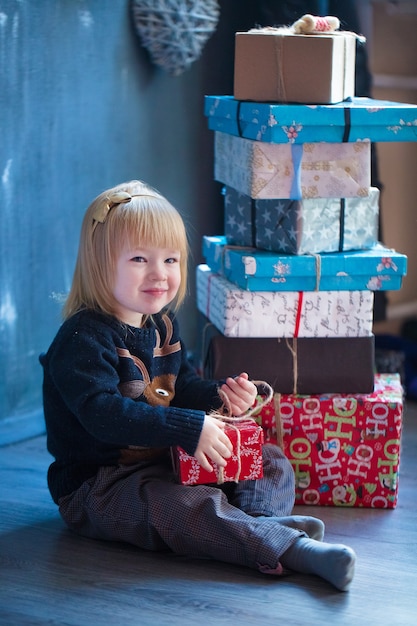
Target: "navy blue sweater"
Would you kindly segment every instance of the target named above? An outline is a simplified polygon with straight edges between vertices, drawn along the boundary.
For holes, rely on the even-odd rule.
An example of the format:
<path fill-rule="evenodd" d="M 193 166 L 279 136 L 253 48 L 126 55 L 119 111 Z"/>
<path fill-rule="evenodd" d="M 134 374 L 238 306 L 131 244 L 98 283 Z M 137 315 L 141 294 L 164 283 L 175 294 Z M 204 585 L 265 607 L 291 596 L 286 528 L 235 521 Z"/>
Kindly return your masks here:
<path fill-rule="evenodd" d="M 121 323 L 115 318 L 89 311 L 82 311 L 63 323 L 49 349 L 40 359 L 44 369 L 43 398 L 48 450 L 55 459 L 48 470 L 48 486 L 55 502 L 76 489 L 103 466 L 135 463 L 143 458 L 144 449 L 151 453 L 156 449 L 179 445 L 192 455 L 197 446 L 205 414 L 221 405 L 217 382 L 202 380 L 188 362 L 183 344 L 178 334 L 178 326 L 172 314 L 157 314 L 142 328 L 134 328 Z"/>

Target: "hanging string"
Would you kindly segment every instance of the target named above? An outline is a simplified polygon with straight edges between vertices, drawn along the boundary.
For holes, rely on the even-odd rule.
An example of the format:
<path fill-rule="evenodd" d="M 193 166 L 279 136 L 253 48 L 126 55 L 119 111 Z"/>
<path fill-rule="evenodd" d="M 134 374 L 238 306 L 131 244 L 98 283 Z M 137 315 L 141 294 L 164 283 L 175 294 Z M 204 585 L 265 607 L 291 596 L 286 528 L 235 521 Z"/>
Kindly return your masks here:
<path fill-rule="evenodd" d="M 293 394 L 297 394 L 298 380 L 298 353 L 297 336 L 292 339 L 293 345 L 289 344 L 289 338 L 286 338 L 286 343 L 287 347 L 292 354 L 293 366 Z"/>
<path fill-rule="evenodd" d="M 283 450 L 284 448 L 283 433 L 281 415 L 281 405 L 280 407 L 281 399 L 281 393 L 274 393 L 274 409 L 275 421 L 276 433 L 277 445 Z"/>

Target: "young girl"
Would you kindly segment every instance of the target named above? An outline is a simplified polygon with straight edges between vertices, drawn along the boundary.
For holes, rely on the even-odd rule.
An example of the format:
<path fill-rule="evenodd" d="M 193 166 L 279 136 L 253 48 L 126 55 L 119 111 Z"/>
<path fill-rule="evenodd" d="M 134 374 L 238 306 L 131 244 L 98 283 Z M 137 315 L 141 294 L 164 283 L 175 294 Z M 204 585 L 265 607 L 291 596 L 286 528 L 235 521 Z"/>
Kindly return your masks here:
<path fill-rule="evenodd" d="M 197 458 L 202 467 L 211 471 L 213 461 L 223 468 L 231 454 L 231 444 L 222 421 L 209 414 L 227 402 L 234 416 L 242 415 L 253 404 L 257 390 L 245 372 L 222 383 L 200 379 L 189 364 L 174 313 L 185 297 L 187 272 L 187 237 L 181 216 L 165 198 L 142 182 L 130 181 L 100 194 L 87 209 L 82 227 L 78 256 L 72 286 L 64 308 L 64 321 L 47 353 L 40 358 L 44 369 L 43 395 L 48 449 L 55 459 L 48 471 L 48 487 L 68 527 L 81 535 L 103 540 L 125 541 L 147 550 L 167 550 L 192 557 L 207 557 L 277 575 L 289 570 L 319 575 L 341 590 L 347 590 L 353 576 L 355 556 L 350 547 L 322 543 L 324 524 L 317 518 L 291 515 L 295 498 L 294 477 L 291 465 L 278 446 L 263 446 L 263 479 L 234 483 L 186 486 L 179 484 L 172 470 L 170 447 L 178 445 Z"/>

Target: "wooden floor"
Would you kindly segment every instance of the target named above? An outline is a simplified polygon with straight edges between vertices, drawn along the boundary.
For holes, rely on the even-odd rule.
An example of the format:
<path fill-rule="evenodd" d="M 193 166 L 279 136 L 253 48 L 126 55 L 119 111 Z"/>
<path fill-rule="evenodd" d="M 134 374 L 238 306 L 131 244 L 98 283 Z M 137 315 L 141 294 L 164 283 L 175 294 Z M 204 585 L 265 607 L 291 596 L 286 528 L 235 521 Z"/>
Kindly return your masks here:
<path fill-rule="evenodd" d="M 139 626 L 189 625 L 204 621 L 207 626 L 273 624 L 313 626 L 329 624 L 356 626 L 417 625 L 417 405 L 411 403 L 405 408 L 398 507 L 394 510 L 385 510 L 297 507 L 296 512 L 307 512 L 319 516 L 326 522 L 328 541 L 344 542 L 354 548 L 358 556 L 357 572 L 351 590 L 346 593 L 338 592 L 319 578 L 294 574 L 285 578 L 268 577 L 247 569 L 208 561 L 191 560 L 170 555 L 147 553 L 126 545 L 98 542 L 75 537 L 63 525 L 46 489 L 45 474 L 50 460 L 45 449 L 45 438 L 41 437 L 0 449 L 0 624 L 10 626 L 43 625 Z"/>

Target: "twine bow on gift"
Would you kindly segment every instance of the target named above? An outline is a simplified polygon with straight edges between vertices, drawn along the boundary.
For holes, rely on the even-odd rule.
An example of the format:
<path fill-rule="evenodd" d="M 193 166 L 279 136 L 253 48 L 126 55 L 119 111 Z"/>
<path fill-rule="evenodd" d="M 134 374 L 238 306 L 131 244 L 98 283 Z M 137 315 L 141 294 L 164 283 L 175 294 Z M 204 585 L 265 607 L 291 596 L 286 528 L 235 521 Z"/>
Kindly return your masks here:
<path fill-rule="evenodd" d="M 339 18 L 332 16 L 325 16 L 323 17 L 306 14 L 290 26 L 268 27 L 253 28 L 247 32 L 251 33 L 273 35 L 280 35 L 280 37 L 276 37 L 274 43 L 277 68 L 277 101 L 287 101 L 283 62 L 284 50 L 284 38 L 281 36 L 305 36 L 315 38 L 319 38 L 325 36 L 340 37 L 344 37 L 345 55 L 348 38 L 352 37 L 361 43 L 366 42 L 366 37 L 350 31 L 339 31 L 340 23 Z M 346 65 L 342 70 L 346 72 Z"/>
<path fill-rule="evenodd" d="M 306 14 L 292 25 L 293 32 L 297 34 L 307 34 L 329 32 L 336 31 L 340 26 L 340 22 L 338 18 L 333 16 L 323 16 L 325 17 L 314 16 L 310 14 Z"/>
<path fill-rule="evenodd" d="M 322 35 L 327 33 L 334 35 L 352 35 L 363 44 L 366 40 L 365 36 L 349 31 L 339 31 L 340 26 L 340 22 L 338 18 L 334 16 L 326 16 L 322 17 L 309 14 L 305 14 L 290 26 L 283 26 L 275 27 L 269 26 L 251 29 L 247 32 L 254 33 L 264 32 L 272 34 L 276 33 L 281 34 Z"/>
<path fill-rule="evenodd" d="M 366 38 L 362 35 L 348 31 L 336 32 L 340 27 L 340 20 L 334 16 L 314 16 L 310 14 L 306 14 L 300 18 L 300 19 L 293 23 L 289 30 L 296 34 L 313 35 L 329 33 L 337 35 L 340 34 L 348 34 L 352 35 L 362 43 L 366 42 Z"/>
<path fill-rule="evenodd" d="M 238 465 L 233 481 L 238 483 L 241 471 L 241 434 L 239 429 L 235 424 L 249 421 L 256 424 L 256 420 L 251 417 L 256 412 L 258 412 L 271 401 L 274 393 L 272 387 L 264 381 L 251 381 L 258 389 L 262 388 L 264 396 L 261 400 L 258 394 L 255 404 L 243 414 L 239 416 L 232 416 L 230 402 L 226 394 L 219 388 L 219 394 L 223 401 L 223 405 L 219 411 L 214 411 L 210 412 L 210 416 L 218 419 L 223 422 L 227 423 L 236 433 L 237 437 L 236 448 L 236 453 Z M 224 484 L 224 468 L 219 466 L 218 471 L 217 484 Z"/>

